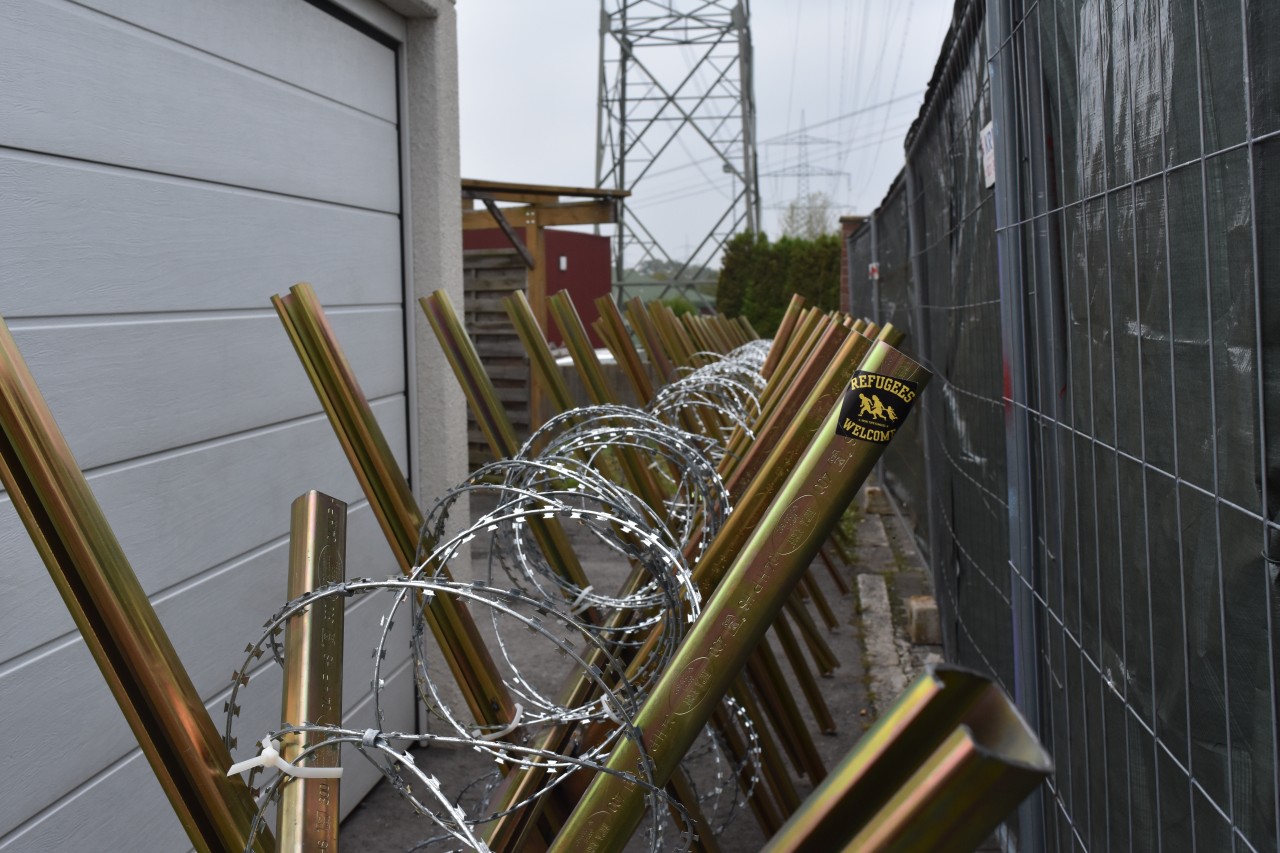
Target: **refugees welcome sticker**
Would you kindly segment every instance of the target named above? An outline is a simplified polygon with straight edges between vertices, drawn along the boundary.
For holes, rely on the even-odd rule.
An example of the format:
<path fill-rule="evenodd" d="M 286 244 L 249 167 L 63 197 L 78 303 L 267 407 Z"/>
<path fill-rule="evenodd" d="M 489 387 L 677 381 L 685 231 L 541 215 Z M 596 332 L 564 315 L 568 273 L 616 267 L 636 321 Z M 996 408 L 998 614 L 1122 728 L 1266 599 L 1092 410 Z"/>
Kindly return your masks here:
<path fill-rule="evenodd" d="M 888 444 L 909 412 L 917 394 L 918 383 L 870 372 L 858 371 L 852 378 L 845 393 L 836 430 L 838 435 L 881 444 Z"/>

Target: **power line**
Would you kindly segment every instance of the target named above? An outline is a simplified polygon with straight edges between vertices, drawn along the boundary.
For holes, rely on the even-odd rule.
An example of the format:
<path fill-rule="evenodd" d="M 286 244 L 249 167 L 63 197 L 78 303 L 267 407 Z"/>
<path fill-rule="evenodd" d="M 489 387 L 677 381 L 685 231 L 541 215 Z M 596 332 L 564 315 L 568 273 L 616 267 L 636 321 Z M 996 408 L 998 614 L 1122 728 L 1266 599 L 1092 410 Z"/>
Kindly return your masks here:
<path fill-rule="evenodd" d="M 890 90 L 891 98 L 896 88 L 900 76 L 902 61 L 910 28 L 910 24 L 915 0 L 908 0 L 902 38 Z M 881 148 L 878 145 L 872 157 L 871 166 L 865 171 L 866 177 L 858 192 L 863 192 L 870 183 L 872 171 L 877 164 Z M 887 116 L 884 124 L 887 124 Z"/>
<path fill-rule="evenodd" d="M 870 131 L 843 141 L 836 149 L 814 156 L 810 155 L 810 163 L 822 163 L 844 158 L 853 151 L 864 150 L 906 131 L 914 118 L 908 118 L 876 131 Z M 681 182 L 675 185 L 638 195 L 634 206 L 647 207 L 673 199 L 696 196 L 711 191 L 711 179 L 707 179 L 696 188 L 687 182 Z M 778 160 L 770 161 L 774 172 L 798 166 L 800 162 L 796 154 L 788 154 Z"/>
<path fill-rule="evenodd" d="M 793 42 L 792 59 L 787 104 L 787 127 L 789 132 L 791 127 L 792 113 L 796 76 L 797 63 L 799 52 L 799 38 L 802 15 L 803 0 L 797 0 L 795 19 L 795 28 Z"/>
<path fill-rule="evenodd" d="M 895 133 L 906 130 L 914 120 L 912 116 L 896 119 L 891 126 L 878 129 L 869 128 L 864 132 L 842 140 L 821 140 L 837 146 L 817 155 L 810 155 L 810 162 L 827 162 L 843 158 L 850 150 L 863 150 L 880 138 L 887 140 Z M 801 161 L 796 153 L 789 152 L 779 156 L 762 159 L 762 166 L 767 164 L 772 172 L 782 169 L 798 166 Z M 681 180 L 672 186 L 668 181 L 666 187 L 657 189 L 658 194 L 663 195 L 682 192 L 690 187 L 687 181 Z M 811 137 L 810 141 L 819 140 L 821 137 Z"/>
<path fill-rule="evenodd" d="M 717 186 L 703 185 L 693 189 L 686 185 L 673 188 L 660 193 L 645 196 L 632 204 L 632 208 L 651 208 L 695 197 L 719 190 Z M 904 132 L 910 125 L 910 121 L 900 124 L 896 124 L 886 129 L 884 134 L 874 138 L 865 136 L 861 144 L 848 147 L 839 152 L 835 152 L 812 159 L 818 161 L 831 159 L 853 151 L 865 150 L 882 143 L 891 137 Z"/>
<path fill-rule="evenodd" d="M 872 0 L 862 0 L 862 17 L 859 29 L 859 41 L 857 50 L 855 54 L 856 62 L 854 69 L 853 85 L 851 87 L 852 103 L 856 103 L 859 93 L 862 74 L 864 51 L 866 40 L 866 36 L 869 26 L 870 9 Z"/>
<path fill-rule="evenodd" d="M 852 0 L 845 0 L 844 17 L 841 29 L 841 63 L 839 79 L 840 83 L 837 103 L 840 110 L 845 110 L 846 85 L 848 81 L 849 41 L 850 11 Z"/>
<path fill-rule="evenodd" d="M 758 144 L 775 144 L 785 142 L 790 135 L 799 134 L 859 115 L 874 111 L 903 101 L 922 96 L 925 90 L 919 90 L 850 111 L 841 115 L 822 120 L 764 140 L 760 140 Z M 692 168 L 698 163 L 705 163 L 720 159 L 715 156 L 710 156 L 701 159 L 662 170 L 649 172 L 646 177 L 650 178 L 674 173 L 685 169 Z"/>
<path fill-rule="evenodd" d="M 850 111 L 850 112 L 798 128 L 794 133 L 800 133 L 834 123 L 838 121 L 878 109 L 905 100 L 923 95 L 926 91 L 922 89 Z M 781 135 L 764 140 L 761 142 L 775 142 L 783 140 L 788 134 Z"/>

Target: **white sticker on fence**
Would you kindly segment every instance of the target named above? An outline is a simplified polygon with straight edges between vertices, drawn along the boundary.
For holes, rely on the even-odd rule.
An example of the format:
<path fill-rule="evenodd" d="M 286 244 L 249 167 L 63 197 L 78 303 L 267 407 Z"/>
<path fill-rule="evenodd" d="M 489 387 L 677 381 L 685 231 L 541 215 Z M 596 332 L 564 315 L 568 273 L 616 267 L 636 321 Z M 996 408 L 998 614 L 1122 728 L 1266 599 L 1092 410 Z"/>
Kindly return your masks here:
<path fill-rule="evenodd" d="M 980 131 L 980 145 L 985 188 L 992 188 L 995 183 L 995 161 L 993 127 L 990 121 Z"/>

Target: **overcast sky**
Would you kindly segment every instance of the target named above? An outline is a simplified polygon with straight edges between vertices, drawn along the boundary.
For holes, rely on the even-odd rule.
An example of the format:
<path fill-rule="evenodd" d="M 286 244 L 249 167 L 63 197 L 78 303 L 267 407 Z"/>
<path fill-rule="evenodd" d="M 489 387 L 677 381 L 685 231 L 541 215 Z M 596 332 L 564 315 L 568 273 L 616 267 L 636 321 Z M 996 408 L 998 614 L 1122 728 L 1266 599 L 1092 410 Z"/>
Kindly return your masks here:
<path fill-rule="evenodd" d="M 903 137 L 919 108 L 951 16 L 953 0 L 752 0 L 750 7 L 754 53 L 762 204 L 766 233 L 776 238 L 781 210 L 799 194 L 800 178 L 768 174 L 784 170 L 797 171 L 803 157 L 809 161 L 809 192 L 826 192 L 833 200 L 836 214 L 865 213 L 875 208 L 903 163 Z M 599 71 L 600 0 L 459 0 L 458 6 L 462 168 L 465 177 L 521 182 L 589 186 L 595 182 L 597 80 Z M 660 164 L 664 173 L 640 184 L 631 203 L 674 255 L 688 250 L 711 228 L 710 218 L 727 208 L 731 180 L 713 163 L 688 165 L 711 151 L 693 140 L 671 147 Z M 775 142 L 782 137 L 803 135 L 812 140 L 805 146 Z"/>

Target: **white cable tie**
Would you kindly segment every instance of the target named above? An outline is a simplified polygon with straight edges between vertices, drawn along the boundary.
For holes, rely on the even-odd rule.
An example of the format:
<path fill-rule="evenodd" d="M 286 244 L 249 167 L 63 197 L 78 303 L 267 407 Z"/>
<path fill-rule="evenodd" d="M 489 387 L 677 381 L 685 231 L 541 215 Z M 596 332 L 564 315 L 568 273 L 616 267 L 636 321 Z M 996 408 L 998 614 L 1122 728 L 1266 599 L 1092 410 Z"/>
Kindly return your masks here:
<path fill-rule="evenodd" d="M 233 776 L 255 767 L 274 768 L 289 776 L 306 779 L 337 779 L 342 777 L 343 769 L 339 767 L 335 768 L 304 767 L 296 765 L 284 759 L 279 753 L 280 741 L 271 739 L 261 741 L 262 751 L 258 756 L 233 764 L 227 772 L 227 776 Z"/>
<path fill-rule="evenodd" d="M 593 585 L 588 585 L 581 589 L 570 605 L 569 610 L 570 615 L 575 616 L 584 611 L 592 606 L 590 602 L 585 600 L 593 589 Z"/>
<path fill-rule="evenodd" d="M 514 707 L 515 713 L 510 723 L 502 729 L 487 733 L 482 733 L 479 729 L 473 730 L 472 736 L 480 740 L 487 741 L 494 741 L 502 739 L 512 732 L 519 728 L 523 714 L 523 706 L 519 703 L 515 703 Z"/>
<path fill-rule="evenodd" d="M 608 718 L 621 727 L 625 721 L 615 714 L 609 701 L 607 696 L 601 698 L 601 703 L 602 709 Z"/>

